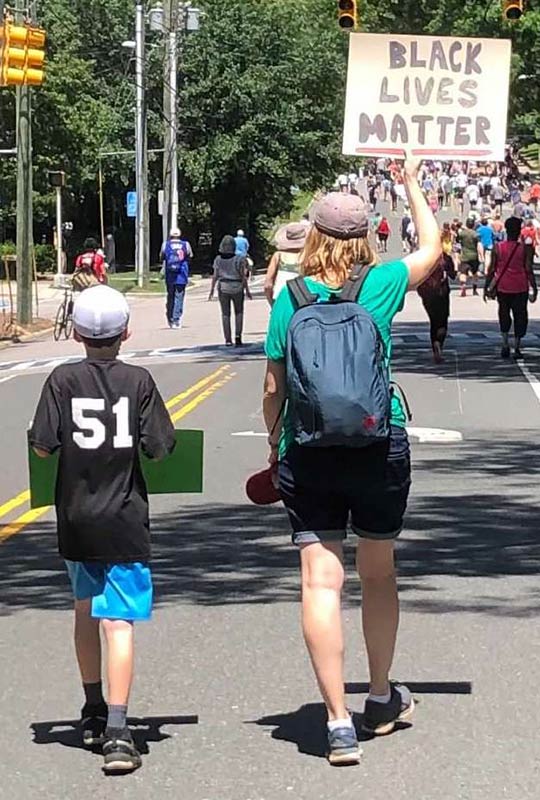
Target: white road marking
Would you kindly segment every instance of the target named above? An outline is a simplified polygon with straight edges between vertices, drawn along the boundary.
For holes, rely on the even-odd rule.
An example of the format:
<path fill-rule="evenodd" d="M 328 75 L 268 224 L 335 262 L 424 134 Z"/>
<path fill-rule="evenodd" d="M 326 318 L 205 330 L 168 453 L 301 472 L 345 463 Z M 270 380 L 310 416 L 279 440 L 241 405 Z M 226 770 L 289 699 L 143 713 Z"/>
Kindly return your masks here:
<path fill-rule="evenodd" d="M 436 444 L 450 444 L 463 441 L 463 436 L 459 431 L 434 428 L 408 427 L 407 431 L 410 437 L 416 439 L 421 443 Z"/>
<path fill-rule="evenodd" d="M 0 379 L 0 384 L 6 383 L 12 380 L 18 376 L 16 375 L 11 375 Z"/>
<path fill-rule="evenodd" d="M 25 362 L 17 364 L 16 365 L 12 367 L 12 371 L 23 371 L 30 368 L 36 364 L 38 362 L 32 361 L 28 361 L 30 362 Z"/>
<path fill-rule="evenodd" d="M 463 436 L 459 431 L 434 428 L 408 427 L 407 431 L 410 437 L 418 440 L 419 443 L 448 444 L 455 443 L 463 441 Z M 257 432 L 252 430 L 250 431 L 242 431 L 230 434 L 234 437 L 250 438 L 261 437 L 267 438 L 268 434 L 264 432 Z"/>
<path fill-rule="evenodd" d="M 461 380 L 459 369 L 459 362 L 458 353 L 456 349 L 454 352 L 455 358 L 456 380 L 457 387 L 458 393 L 458 399 L 459 411 L 463 416 L 464 410 L 463 406 Z"/>
<path fill-rule="evenodd" d="M 518 367 L 530 385 L 536 397 L 540 401 L 540 382 L 536 376 L 531 372 L 523 361 L 519 360 L 516 363 Z"/>

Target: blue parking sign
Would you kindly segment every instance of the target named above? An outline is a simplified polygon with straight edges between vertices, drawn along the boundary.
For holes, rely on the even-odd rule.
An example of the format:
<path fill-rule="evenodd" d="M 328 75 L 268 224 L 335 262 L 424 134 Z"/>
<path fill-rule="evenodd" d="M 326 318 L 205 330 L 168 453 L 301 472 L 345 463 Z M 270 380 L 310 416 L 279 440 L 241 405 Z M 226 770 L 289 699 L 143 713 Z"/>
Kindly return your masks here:
<path fill-rule="evenodd" d="M 126 193 L 126 199 L 127 217 L 136 217 L 137 213 L 137 191 L 131 191 Z"/>

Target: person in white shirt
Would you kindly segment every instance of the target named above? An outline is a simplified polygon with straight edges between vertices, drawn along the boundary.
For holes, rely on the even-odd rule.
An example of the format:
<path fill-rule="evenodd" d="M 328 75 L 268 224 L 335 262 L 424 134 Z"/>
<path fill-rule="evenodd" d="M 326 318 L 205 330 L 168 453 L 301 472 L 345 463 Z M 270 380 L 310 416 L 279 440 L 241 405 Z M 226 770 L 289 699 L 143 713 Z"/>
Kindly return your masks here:
<path fill-rule="evenodd" d="M 467 186 L 466 193 L 469 203 L 471 210 L 476 209 L 480 195 L 479 186 L 474 182 Z"/>

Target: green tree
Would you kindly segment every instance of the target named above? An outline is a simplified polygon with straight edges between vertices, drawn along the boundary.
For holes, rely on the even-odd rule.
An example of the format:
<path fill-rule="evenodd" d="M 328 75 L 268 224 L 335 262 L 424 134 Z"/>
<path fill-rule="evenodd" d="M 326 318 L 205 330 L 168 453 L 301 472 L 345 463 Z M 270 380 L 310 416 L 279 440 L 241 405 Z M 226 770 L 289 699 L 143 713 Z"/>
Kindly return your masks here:
<path fill-rule="evenodd" d="M 206 13 L 201 31 L 187 40 L 184 48 L 180 105 L 181 114 L 182 190 L 191 199 L 191 213 L 196 217 L 209 208 L 214 238 L 241 225 L 254 232 L 269 219 L 290 209 L 292 202 L 291 185 L 310 190 L 333 180 L 341 158 L 340 134 L 346 59 L 346 43 L 336 26 L 334 0 L 303 0 L 293 3 L 288 0 L 208 0 L 204 5 Z"/>

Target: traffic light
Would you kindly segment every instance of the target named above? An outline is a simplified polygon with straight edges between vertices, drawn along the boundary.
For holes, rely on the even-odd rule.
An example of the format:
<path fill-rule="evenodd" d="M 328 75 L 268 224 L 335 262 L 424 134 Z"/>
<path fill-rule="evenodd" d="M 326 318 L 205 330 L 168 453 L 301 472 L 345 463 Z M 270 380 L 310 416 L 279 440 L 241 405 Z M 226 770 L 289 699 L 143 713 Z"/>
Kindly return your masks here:
<path fill-rule="evenodd" d="M 357 18 L 357 0 L 338 0 L 338 26 L 344 31 L 349 31 L 354 30 L 357 26 L 358 19 Z"/>
<path fill-rule="evenodd" d="M 511 21 L 515 21 L 520 19 L 524 11 L 524 0 L 503 0 L 503 15 L 504 19 Z"/>
<path fill-rule="evenodd" d="M 42 84 L 44 79 L 44 68 L 46 35 L 43 29 L 28 24 L 24 25 L 15 25 L 9 17 L 5 17 L 4 21 L 0 28 L 0 86 L 15 86 L 28 85 L 37 86 Z"/>

